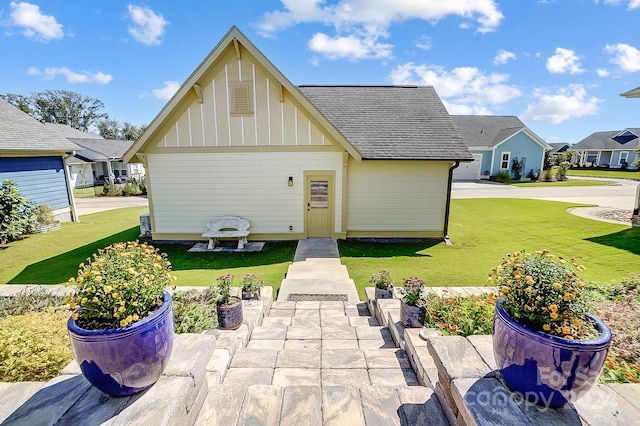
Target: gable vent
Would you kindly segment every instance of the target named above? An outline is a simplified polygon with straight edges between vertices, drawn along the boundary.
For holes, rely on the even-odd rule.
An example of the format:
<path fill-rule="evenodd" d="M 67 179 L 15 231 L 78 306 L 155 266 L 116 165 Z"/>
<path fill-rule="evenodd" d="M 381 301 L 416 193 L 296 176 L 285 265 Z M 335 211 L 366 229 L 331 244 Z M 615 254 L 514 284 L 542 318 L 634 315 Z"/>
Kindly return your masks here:
<path fill-rule="evenodd" d="M 241 82 L 230 83 L 230 89 L 231 113 L 243 115 L 253 113 L 252 88 L 251 83 Z"/>

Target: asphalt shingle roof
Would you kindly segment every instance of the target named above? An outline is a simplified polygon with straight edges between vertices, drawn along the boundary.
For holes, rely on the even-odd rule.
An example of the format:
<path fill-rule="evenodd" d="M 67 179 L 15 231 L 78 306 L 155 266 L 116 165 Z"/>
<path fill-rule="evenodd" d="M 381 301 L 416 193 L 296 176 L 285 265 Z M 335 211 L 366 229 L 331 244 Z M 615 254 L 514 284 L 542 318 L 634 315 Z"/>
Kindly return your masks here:
<path fill-rule="evenodd" d="M 103 137 L 97 134 L 88 132 L 84 132 L 64 124 L 52 123 L 45 123 L 45 126 L 51 130 L 67 138 L 95 139 L 104 139 Z"/>
<path fill-rule="evenodd" d="M 640 139 L 639 137 L 622 144 L 612 138 L 622 132 L 622 130 L 616 130 L 614 131 L 610 131 L 596 132 L 590 135 L 576 144 L 572 146 L 572 150 L 587 150 L 591 149 L 596 150 L 633 150 L 640 149 Z M 628 128 L 626 129 L 637 135 L 640 135 L 640 128 Z"/>
<path fill-rule="evenodd" d="M 86 149 L 94 151 L 107 157 L 120 159 L 131 146 L 135 142 L 131 140 L 110 140 L 99 138 L 100 139 L 90 138 L 70 138 L 70 140 Z"/>
<path fill-rule="evenodd" d="M 517 117 L 513 116 L 463 115 L 451 115 L 462 136 L 465 143 L 470 147 L 492 147 L 500 143 L 526 127 Z"/>
<path fill-rule="evenodd" d="M 331 122 L 365 159 L 438 160 L 471 160 L 472 156 L 437 94 L 432 86 L 299 86 L 300 90 L 321 113 Z"/>
<path fill-rule="evenodd" d="M 66 152 L 83 150 L 80 147 L 61 135 L 50 130 L 42 123 L 0 98 L 0 151 L 43 152 Z"/>

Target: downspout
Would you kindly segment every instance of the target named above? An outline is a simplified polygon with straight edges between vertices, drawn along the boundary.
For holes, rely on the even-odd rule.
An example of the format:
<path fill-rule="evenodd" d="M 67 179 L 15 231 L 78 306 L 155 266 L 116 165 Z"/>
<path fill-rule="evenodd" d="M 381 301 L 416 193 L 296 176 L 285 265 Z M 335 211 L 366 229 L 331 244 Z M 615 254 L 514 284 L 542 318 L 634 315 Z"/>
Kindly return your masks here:
<path fill-rule="evenodd" d="M 448 245 L 454 245 L 454 243 L 449 239 L 448 232 L 449 219 L 450 211 L 450 207 L 452 188 L 452 180 L 453 172 L 460 164 L 460 160 L 455 160 L 454 165 L 449 169 L 448 180 L 447 196 L 445 212 L 444 225 L 444 242 Z"/>
<path fill-rule="evenodd" d="M 71 207 L 72 221 L 75 222 L 80 222 L 77 212 L 77 209 L 73 190 L 72 186 L 71 188 L 70 174 L 69 168 L 67 162 L 67 158 L 74 156 L 77 152 L 73 151 L 69 153 L 65 153 L 62 157 L 63 161 L 63 167 L 66 181 L 67 185 L 67 189 L 71 203 Z"/>

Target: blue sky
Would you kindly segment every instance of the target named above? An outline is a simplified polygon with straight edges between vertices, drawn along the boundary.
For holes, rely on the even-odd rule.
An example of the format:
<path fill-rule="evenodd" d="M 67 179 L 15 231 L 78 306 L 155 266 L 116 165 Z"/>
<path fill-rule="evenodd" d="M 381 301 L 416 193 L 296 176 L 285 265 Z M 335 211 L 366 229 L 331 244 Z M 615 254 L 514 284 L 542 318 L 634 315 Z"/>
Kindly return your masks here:
<path fill-rule="evenodd" d="M 295 84 L 433 84 L 451 114 L 515 115 L 547 142 L 577 142 L 594 132 L 640 126 L 640 99 L 625 99 L 618 94 L 640 86 L 640 0 L 278 0 L 214 0 L 125 2 L 114 0 L 71 1 L 0 1 L 0 93 L 28 94 L 51 89 L 71 90 L 102 100 L 111 118 L 138 124 L 149 123 L 172 95 L 234 24 Z"/>

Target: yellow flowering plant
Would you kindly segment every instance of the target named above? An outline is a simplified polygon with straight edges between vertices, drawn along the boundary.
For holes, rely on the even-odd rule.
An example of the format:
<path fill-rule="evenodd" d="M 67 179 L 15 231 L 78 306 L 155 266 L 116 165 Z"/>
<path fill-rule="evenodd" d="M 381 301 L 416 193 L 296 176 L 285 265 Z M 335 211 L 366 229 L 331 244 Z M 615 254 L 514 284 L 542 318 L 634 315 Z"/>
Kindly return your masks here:
<path fill-rule="evenodd" d="M 176 279 L 171 273 L 171 265 L 166 255 L 147 243 L 132 241 L 116 243 L 98 251 L 79 265 L 77 276 L 70 278 L 68 285 L 75 288 L 75 292 L 67 297 L 66 301 L 78 326 L 85 329 L 94 330 L 124 327 L 148 316 L 163 304 L 163 291 Z"/>
<path fill-rule="evenodd" d="M 508 254 L 504 261 L 490 272 L 489 280 L 497 286 L 499 297 L 503 299 L 502 307 L 512 319 L 534 330 L 568 339 L 587 339 L 596 337 L 599 333 L 594 324 L 587 316 L 590 306 L 584 295 L 585 284 L 577 273 L 584 271 L 584 266 L 578 264 L 575 259 L 567 260 L 561 257 L 555 257 L 545 249 L 526 254 L 525 250 Z"/>

